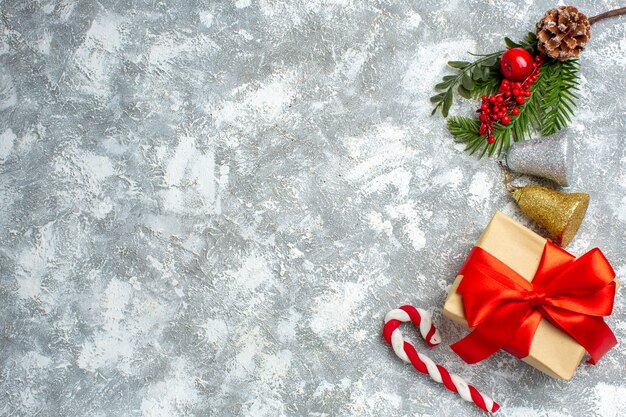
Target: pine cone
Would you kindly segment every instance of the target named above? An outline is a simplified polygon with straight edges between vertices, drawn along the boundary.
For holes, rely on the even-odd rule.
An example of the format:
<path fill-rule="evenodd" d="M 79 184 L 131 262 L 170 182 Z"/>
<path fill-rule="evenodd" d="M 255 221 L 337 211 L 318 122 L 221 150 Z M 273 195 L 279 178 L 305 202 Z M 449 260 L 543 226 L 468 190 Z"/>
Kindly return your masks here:
<path fill-rule="evenodd" d="M 577 57 L 583 50 L 591 35 L 590 30 L 590 24 L 588 18 L 575 7 L 571 6 L 562 6 L 548 10 L 543 18 L 537 24 L 538 47 L 539 51 L 553 58 L 563 61 L 568 59 Z"/>

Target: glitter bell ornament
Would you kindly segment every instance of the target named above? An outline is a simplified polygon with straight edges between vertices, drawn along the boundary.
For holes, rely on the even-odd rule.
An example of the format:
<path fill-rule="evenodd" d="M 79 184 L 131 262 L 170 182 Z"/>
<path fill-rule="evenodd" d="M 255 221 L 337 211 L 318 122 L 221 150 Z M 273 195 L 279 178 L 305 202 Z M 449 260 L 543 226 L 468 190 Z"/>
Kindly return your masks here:
<path fill-rule="evenodd" d="M 585 193 L 566 193 L 557 191 L 537 185 L 528 185 L 521 187 L 515 187 L 507 186 L 507 190 L 511 193 L 522 211 L 548 232 L 549 237 L 560 246 L 567 246 L 576 234 L 582 222 L 589 204 L 589 195 Z"/>
<path fill-rule="evenodd" d="M 572 163 L 571 146 L 567 130 L 563 131 L 553 136 L 529 141 L 517 142 L 511 145 L 503 162 L 508 169 L 516 173 L 530 175 L 549 179 L 555 182 L 562 187 L 568 187 L 572 177 Z"/>

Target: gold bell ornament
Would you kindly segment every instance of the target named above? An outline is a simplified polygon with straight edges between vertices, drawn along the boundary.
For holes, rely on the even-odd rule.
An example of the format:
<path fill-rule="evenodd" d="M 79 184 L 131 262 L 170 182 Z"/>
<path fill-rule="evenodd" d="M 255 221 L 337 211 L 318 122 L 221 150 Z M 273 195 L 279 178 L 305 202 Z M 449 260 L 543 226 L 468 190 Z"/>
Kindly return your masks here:
<path fill-rule="evenodd" d="M 587 210 L 590 197 L 585 193 L 568 193 L 556 191 L 539 185 L 528 185 L 520 187 L 512 186 L 506 172 L 505 177 L 505 186 L 517 203 L 522 211 L 526 215 L 547 231 L 550 239 L 559 245 L 565 247 L 572 241 L 582 222 Z"/>

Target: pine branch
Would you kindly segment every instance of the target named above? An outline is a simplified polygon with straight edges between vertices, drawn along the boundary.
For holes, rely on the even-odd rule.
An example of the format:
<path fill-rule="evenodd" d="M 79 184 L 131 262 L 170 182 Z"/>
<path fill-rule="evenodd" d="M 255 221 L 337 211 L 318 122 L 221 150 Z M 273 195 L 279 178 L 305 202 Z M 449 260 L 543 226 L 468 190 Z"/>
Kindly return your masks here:
<path fill-rule="evenodd" d="M 543 122 L 540 130 L 543 135 L 550 135 L 564 128 L 571 122 L 578 97 L 575 92 L 578 88 L 579 82 L 578 72 L 579 68 L 578 60 L 559 61 L 555 60 L 548 62 L 542 66 L 542 74 L 546 81 L 542 85 L 540 109 L 541 108 Z"/>
<path fill-rule="evenodd" d="M 467 117 L 457 116 L 449 118 L 447 122 L 449 130 L 457 142 L 463 143 L 467 144 L 465 150 L 473 154 L 480 145 L 487 143 L 484 136 L 478 132 L 479 124 L 478 120 Z"/>
<path fill-rule="evenodd" d="M 448 126 L 450 131 L 457 141 L 466 143 L 466 150 L 471 154 L 478 153 L 480 159 L 486 154 L 490 155 L 500 155 L 502 151 L 507 149 L 513 141 L 521 141 L 530 136 L 533 130 L 539 129 L 542 123 L 541 108 L 539 104 L 541 100 L 541 93 L 550 81 L 542 72 L 535 83 L 530 88 L 532 95 L 526 99 L 525 104 L 518 106 L 520 113 L 516 116 L 512 116 L 509 125 L 496 124 L 493 133 L 495 140 L 494 144 L 489 144 L 486 137 L 477 132 L 480 124 L 478 120 L 464 117 L 455 117 L 450 119 Z"/>
<path fill-rule="evenodd" d="M 479 158 L 487 154 L 491 156 L 495 154 L 499 155 L 515 141 L 520 141 L 530 137 L 533 132 L 540 132 L 544 135 L 549 135 L 565 127 L 571 120 L 578 96 L 574 93 L 578 89 L 579 79 L 578 75 L 579 65 L 577 60 L 558 61 L 553 59 L 547 59 L 542 65 L 536 80 L 530 87 L 531 95 L 525 99 L 525 104 L 516 106 L 520 109 L 517 115 L 511 115 L 508 124 L 495 123 L 492 131 L 488 131 L 486 135 L 491 135 L 495 140 L 490 145 L 487 137 L 479 133 L 480 121 L 473 118 L 465 117 L 452 117 L 448 119 L 448 129 L 458 142 L 465 143 L 465 150 L 471 154 L 478 153 Z M 453 99 L 453 91 L 455 87 L 460 95 L 466 98 L 477 98 L 484 94 L 489 96 L 497 92 L 501 77 L 498 70 L 497 59 L 501 52 L 487 55 L 475 55 L 480 57 L 475 63 L 451 61 L 449 65 L 462 71 L 456 76 L 448 75 L 435 88 L 445 91 L 431 98 L 432 102 L 436 104 L 433 114 L 439 109 L 446 118 Z M 505 43 L 509 48 L 520 47 L 528 50 L 532 53 L 536 51 L 537 37 L 530 32 L 523 41 L 516 43 L 505 37 Z"/>

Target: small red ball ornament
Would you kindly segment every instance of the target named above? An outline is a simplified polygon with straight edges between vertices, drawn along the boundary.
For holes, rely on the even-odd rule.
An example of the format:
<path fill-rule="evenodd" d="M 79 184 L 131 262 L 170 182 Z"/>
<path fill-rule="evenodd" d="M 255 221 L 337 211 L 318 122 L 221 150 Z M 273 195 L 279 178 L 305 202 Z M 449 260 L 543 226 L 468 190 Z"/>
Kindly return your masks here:
<path fill-rule="evenodd" d="M 506 79 L 514 81 L 523 81 L 530 76 L 533 71 L 533 58 L 529 52 L 522 48 L 511 48 L 502 54 L 500 62 L 500 68 L 502 73 Z"/>

